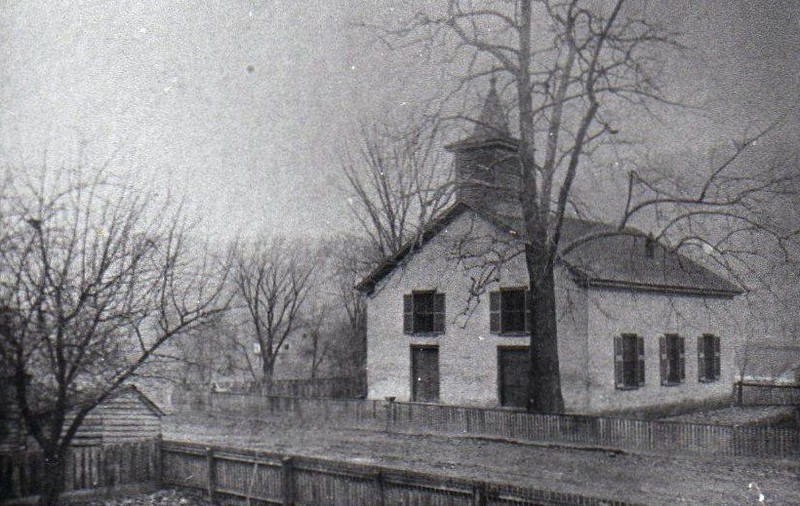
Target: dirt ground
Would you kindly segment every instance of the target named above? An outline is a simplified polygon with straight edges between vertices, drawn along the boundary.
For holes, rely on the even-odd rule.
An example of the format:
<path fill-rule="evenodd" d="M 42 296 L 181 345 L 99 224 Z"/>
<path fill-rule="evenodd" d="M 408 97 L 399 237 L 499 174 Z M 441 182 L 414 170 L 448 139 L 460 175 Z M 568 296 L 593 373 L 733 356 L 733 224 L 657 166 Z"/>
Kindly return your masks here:
<path fill-rule="evenodd" d="M 165 438 L 177 440 L 255 449 L 365 463 L 529 486 L 552 491 L 575 493 L 594 497 L 629 501 L 652 505 L 759 505 L 757 492 L 747 486 L 754 482 L 764 494 L 768 505 L 800 505 L 800 461 L 749 458 L 664 456 L 621 454 L 604 451 L 563 448 L 465 438 L 387 433 L 376 431 L 313 427 L 283 420 L 246 421 L 204 416 L 172 416 L 165 419 Z"/>
<path fill-rule="evenodd" d="M 794 417 L 794 408 L 790 406 L 758 406 L 756 407 L 731 407 L 713 410 L 695 412 L 683 415 L 668 418 L 664 420 L 709 424 L 728 425 L 734 426 L 741 425 L 774 425 L 778 422 L 792 422 Z"/>
<path fill-rule="evenodd" d="M 70 503 L 73 506 L 213 506 L 213 503 L 206 500 L 199 494 L 188 491 L 180 491 L 173 489 L 168 489 L 149 494 L 140 494 L 133 496 L 92 500 L 84 502 Z"/>

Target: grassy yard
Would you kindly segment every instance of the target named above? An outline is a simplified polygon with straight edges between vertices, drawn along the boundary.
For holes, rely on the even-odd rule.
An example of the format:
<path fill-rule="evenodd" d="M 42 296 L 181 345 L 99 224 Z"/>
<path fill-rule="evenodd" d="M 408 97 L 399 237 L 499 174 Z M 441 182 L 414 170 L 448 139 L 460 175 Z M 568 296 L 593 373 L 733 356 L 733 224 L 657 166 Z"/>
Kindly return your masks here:
<path fill-rule="evenodd" d="M 723 457 L 648 456 L 601 451 L 490 441 L 472 438 L 455 438 L 401 434 L 312 426 L 285 420 L 244 421 L 219 417 L 197 416 L 172 416 L 165 420 L 165 438 L 271 451 L 380 465 L 388 467 L 441 473 L 450 476 L 473 478 L 530 486 L 542 489 L 657 505 L 735 505 L 758 504 L 757 495 L 747 486 L 754 481 L 765 494 L 768 504 L 800 504 L 800 461 Z"/>
<path fill-rule="evenodd" d="M 732 407 L 710 410 L 699 411 L 669 418 L 664 420 L 689 422 L 693 423 L 727 425 L 733 426 L 746 425 L 771 426 L 787 428 L 795 428 L 794 419 L 794 407 L 788 406 L 756 406 L 752 407 Z"/>

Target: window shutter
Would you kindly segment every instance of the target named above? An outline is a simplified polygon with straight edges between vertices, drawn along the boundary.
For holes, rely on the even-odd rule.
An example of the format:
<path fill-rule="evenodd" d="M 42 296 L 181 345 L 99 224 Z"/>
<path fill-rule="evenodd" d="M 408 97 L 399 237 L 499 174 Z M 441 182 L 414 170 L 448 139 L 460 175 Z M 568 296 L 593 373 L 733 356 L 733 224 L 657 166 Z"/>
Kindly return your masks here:
<path fill-rule="evenodd" d="M 714 379 L 718 380 L 721 376 L 721 345 L 719 336 L 711 336 L 714 341 L 714 372 L 713 370 Z"/>
<path fill-rule="evenodd" d="M 413 326 L 413 294 L 405 294 L 403 297 L 403 330 L 404 334 L 412 334 L 414 329 Z"/>
<path fill-rule="evenodd" d="M 445 332 L 446 309 L 445 306 L 445 293 L 434 293 L 434 332 L 441 333 Z"/>
<path fill-rule="evenodd" d="M 666 336 L 661 335 L 663 336 L 659 336 L 659 346 L 660 368 L 660 378 L 662 386 L 668 384 L 668 380 L 669 374 L 668 367 L 669 363 L 667 353 L 667 347 Z"/>
<path fill-rule="evenodd" d="M 614 375 L 616 388 L 625 388 L 624 379 L 623 347 L 622 337 L 620 336 L 614 336 Z"/>
<path fill-rule="evenodd" d="M 680 381 L 685 382 L 685 337 L 678 337 L 679 349 L 680 371 Z"/>
<path fill-rule="evenodd" d="M 644 338 L 641 336 L 637 336 L 637 350 L 638 354 L 637 371 L 638 384 L 640 387 L 645 385 L 645 361 Z"/>
<path fill-rule="evenodd" d="M 490 292 L 490 333 L 497 334 L 501 333 L 501 327 L 500 310 L 501 304 L 500 297 L 501 295 L 499 291 Z"/>
<path fill-rule="evenodd" d="M 704 336 L 699 336 L 697 340 L 698 367 L 698 382 L 705 382 L 706 378 L 704 344 Z"/>
<path fill-rule="evenodd" d="M 530 333 L 532 329 L 531 295 L 530 290 L 525 290 L 525 317 L 524 328 L 525 332 Z"/>

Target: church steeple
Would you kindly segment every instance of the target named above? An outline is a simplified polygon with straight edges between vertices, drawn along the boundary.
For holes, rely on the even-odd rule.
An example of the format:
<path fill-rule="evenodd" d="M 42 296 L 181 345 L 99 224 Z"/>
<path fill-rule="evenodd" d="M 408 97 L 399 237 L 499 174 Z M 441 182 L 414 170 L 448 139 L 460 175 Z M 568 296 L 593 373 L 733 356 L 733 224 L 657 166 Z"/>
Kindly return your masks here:
<path fill-rule="evenodd" d="M 492 77 L 490 83 L 490 88 L 485 100 L 481 114 L 475 126 L 472 137 L 474 138 L 485 139 L 505 137 L 506 138 L 510 137 L 509 124 L 496 89 L 496 78 Z"/>
<path fill-rule="evenodd" d="M 494 214 L 510 215 L 516 208 L 513 203 L 519 185 L 517 152 L 518 141 L 511 136 L 508 121 L 499 95 L 496 88 L 496 82 L 493 77 L 480 115 L 476 122 L 471 135 L 445 147 L 455 154 L 456 199 L 461 202 L 490 211 Z"/>

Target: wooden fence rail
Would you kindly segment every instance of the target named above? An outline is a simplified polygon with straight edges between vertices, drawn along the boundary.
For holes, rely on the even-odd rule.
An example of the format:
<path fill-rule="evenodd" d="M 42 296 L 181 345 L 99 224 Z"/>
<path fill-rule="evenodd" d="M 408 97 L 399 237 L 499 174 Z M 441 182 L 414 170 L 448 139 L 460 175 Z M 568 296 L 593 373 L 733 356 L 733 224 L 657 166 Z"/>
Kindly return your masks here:
<path fill-rule="evenodd" d="M 157 482 L 159 472 L 159 446 L 157 440 L 98 446 L 73 447 L 68 451 L 65 481 L 65 492 Z M 0 499 L 10 499 L 39 495 L 42 486 L 43 458 L 41 451 L 29 451 L 20 453 L 0 453 Z"/>
<path fill-rule="evenodd" d="M 528 487 L 512 486 L 477 480 L 449 478 L 425 473 L 400 470 L 365 464 L 345 463 L 331 460 L 255 451 L 203 446 L 194 444 L 165 441 L 162 446 L 163 470 L 163 483 L 167 485 L 196 488 L 204 491 L 211 498 L 223 496 L 255 500 L 266 504 L 350 506 L 395 505 L 478 506 L 547 505 L 627 506 L 633 504 L 613 499 L 587 497 L 566 493 L 556 493 Z"/>
<path fill-rule="evenodd" d="M 653 421 L 574 415 L 544 415 L 500 410 L 408 403 L 392 403 L 389 408 L 387 427 L 391 430 L 415 432 L 434 432 L 504 438 L 552 443 L 571 444 L 660 453 L 684 453 L 788 458 L 800 456 L 800 431 L 767 427 L 710 425 L 679 422 Z"/>

